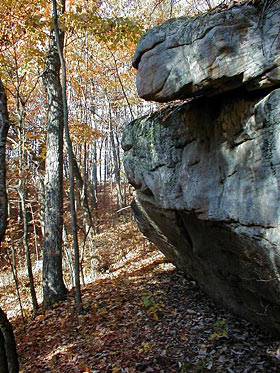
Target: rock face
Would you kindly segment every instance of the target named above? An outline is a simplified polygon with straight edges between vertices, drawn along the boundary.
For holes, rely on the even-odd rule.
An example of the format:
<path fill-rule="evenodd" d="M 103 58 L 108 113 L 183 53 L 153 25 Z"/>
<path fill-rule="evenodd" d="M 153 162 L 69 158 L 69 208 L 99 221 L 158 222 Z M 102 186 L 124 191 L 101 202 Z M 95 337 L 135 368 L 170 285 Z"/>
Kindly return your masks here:
<path fill-rule="evenodd" d="M 238 314 L 269 329 L 276 334 L 280 332 L 280 98 L 279 52 L 280 19 L 279 2 L 268 1 L 267 13 L 261 13 L 262 29 L 257 28 L 258 13 L 257 8 L 248 5 L 191 19 L 184 18 L 173 20 L 148 32 L 139 43 L 134 62 L 139 67 L 138 86 L 141 96 L 160 101 L 197 94 L 204 95 L 177 106 L 172 106 L 128 124 L 123 134 L 124 164 L 129 181 L 137 189 L 133 209 L 140 229 L 173 263 L 201 285 L 203 289 L 217 301 Z M 158 63 L 159 70 L 153 68 Z"/>
<path fill-rule="evenodd" d="M 280 2 L 271 0 L 261 1 L 259 7 L 246 2 L 243 6 L 235 6 L 226 11 L 214 12 L 193 18 L 185 17 L 170 20 L 165 23 L 150 30 L 139 42 L 133 61 L 134 67 L 138 68 L 137 81 L 137 87 L 140 97 L 161 102 L 189 97 L 195 95 L 213 95 L 242 86 L 249 90 L 276 85 L 280 83 L 280 57 L 279 53 L 280 45 Z"/>
<path fill-rule="evenodd" d="M 137 120 L 128 125 L 123 136 L 123 147 L 125 151 L 124 165 L 129 180 L 136 190 L 136 200 L 134 204 L 134 211 L 140 228 L 174 264 L 194 279 L 216 300 L 240 315 L 267 327 L 275 332 L 280 332 L 280 152 L 280 89 L 276 89 L 262 99 L 256 95 L 234 98 L 229 95 L 222 98 L 202 99 L 176 107 L 172 111 L 168 109 Z"/>

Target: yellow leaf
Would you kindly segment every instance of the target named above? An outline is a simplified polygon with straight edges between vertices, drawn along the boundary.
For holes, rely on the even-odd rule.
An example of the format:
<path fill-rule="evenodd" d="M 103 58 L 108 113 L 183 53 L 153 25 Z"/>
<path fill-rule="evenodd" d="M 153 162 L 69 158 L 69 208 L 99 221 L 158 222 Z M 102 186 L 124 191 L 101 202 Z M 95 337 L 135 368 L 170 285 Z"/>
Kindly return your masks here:
<path fill-rule="evenodd" d="M 147 353 L 149 350 L 149 342 L 146 342 L 144 345 L 144 351 Z"/>
<path fill-rule="evenodd" d="M 82 366 L 81 372 L 90 372 L 90 368 L 88 366 L 84 366 L 83 368 Z"/>
<path fill-rule="evenodd" d="M 156 321 L 160 320 L 159 319 L 157 314 L 155 313 L 153 313 L 153 319 Z"/>

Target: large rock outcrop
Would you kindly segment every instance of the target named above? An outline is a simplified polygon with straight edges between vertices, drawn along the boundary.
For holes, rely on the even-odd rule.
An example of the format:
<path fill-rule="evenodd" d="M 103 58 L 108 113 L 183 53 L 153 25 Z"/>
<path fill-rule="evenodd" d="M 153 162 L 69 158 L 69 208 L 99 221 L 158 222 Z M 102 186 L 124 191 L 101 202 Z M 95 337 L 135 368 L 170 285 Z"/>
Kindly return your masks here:
<path fill-rule="evenodd" d="M 246 6 L 192 19 L 187 19 L 188 37 L 195 45 L 216 29 L 215 22 L 219 22 L 220 40 L 230 40 L 235 23 L 230 27 L 226 20 L 235 12 L 239 14 L 244 27 L 231 55 L 236 62 L 240 53 L 241 68 L 236 64 L 230 85 L 226 73 L 229 62 L 224 63 L 219 54 L 210 61 L 206 52 L 191 56 L 198 66 L 209 66 L 204 72 L 204 79 L 191 68 L 194 64 L 179 68 L 178 73 L 182 78 L 192 76 L 186 90 L 177 87 L 176 81 L 166 94 L 158 90 L 150 96 L 159 100 L 191 94 L 198 91 L 207 95 L 179 105 L 172 106 L 128 124 L 123 135 L 124 165 L 129 180 L 137 191 L 133 207 L 139 227 L 173 263 L 201 285 L 203 289 L 217 301 L 238 314 L 269 329 L 275 333 L 280 333 L 280 106 L 279 71 L 276 62 L 280 50 L 279 31 L 280 8 L 278 2 L 268 9 L 269 18 L 263 15 L 263 19 L 275 20 L 269 26 L 273 31 L 278 24 L 278 36 L 274 38 L 271 48 L 276 48 L 273 62 L 268 66 L 263 59 L 268 54 L 256 53 L 250 65 L 241 63 L 252 55 L 250 50 L 246 55 L 243 40 L 248 41 L 248 26 L 256 12 L 253 6 Z M 154 34 L 183 35 L 180 18 L 178 22 L 173 20 L 168 28 L 164 25 L 153 30 L 140 42 L 140 46 Z M 157 78 L 157 71 L 149 71 L 145 85 L 150 85 L 150 92 L 154 92 L 154 83 Z M 148 51 L 141 58 L 142 70 L 149 69 L 149 58 L 143 58 Z M 268 71 L 274 71 L 274 77 L 269 84 L 261 84 L 268 75 Z M 247 91 L 249 80 L 254 83 L 255 90 Z M 170 63 L 179 59 L 166 59 L 166 69 L 170 69 Z M 206 30 L 198 37 L 198 23 Z M 268 53 L 269 48 L 263 31 L 264 46 Z M 258 50 L 259 46 L 251 42 L 251 50 Z M 137 51 L 135 60 L 139 62 L 141 53 Z M 220 90 L 228 91 L 221 95 Z M 211 70 L 211 64 L 217 66 Z M 165 66 L 159 66 L 162 72 Z M 154 44 L 158 43 L 156 36 Z"/>
<path fill-rule="evenodd" d="M 151 100 L 164 102 L 188 96 L 205 94 L 211 95 L 242 86 L 249 90 L 280 84 L 280 57 L 279 53 L 280 39 L 279 31 L 280 27 L 280 2 L 273 0 L 259 1 L 259 7 L 246 3 L 242 6 L 235 6 L 226 11 L 214 12 L 199 16 L 195 18 L 185 17 L 170 20 L 160 26 L 155 27 L 146 33 L 138 44 L 133 63 L 134 67 L 138 68 L 137 81 L 137 86 L 140 97 Z"/>

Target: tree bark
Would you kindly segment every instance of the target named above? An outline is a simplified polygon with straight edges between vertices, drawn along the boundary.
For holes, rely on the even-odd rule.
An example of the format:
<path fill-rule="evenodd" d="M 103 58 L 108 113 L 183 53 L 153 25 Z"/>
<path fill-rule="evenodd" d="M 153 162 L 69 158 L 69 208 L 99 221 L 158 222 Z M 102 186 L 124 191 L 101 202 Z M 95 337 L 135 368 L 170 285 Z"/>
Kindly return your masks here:
<path fill-rule="evenodd" d="M 6 139 L 9 127 L 8 113 L 7 108 L 7 99 L 1 79 L 0 80 L 0 245 L 4 236 L 7 224 L 7 205 L 6 182 L 6 166 L 5 151 Z M 18 356 L 16 350 L 16 344 L 12 327 L 4 312 L 0 307 L 0 355 L 1 353 L 0 362 L 0 371 L 3 372 L 15 373 L 19 372 Z"/>
<path fill-rule="evenodd" d="M 5 373 L 7 372 L 8 373 L 8 364 L 6 354 L 5 343 L 4 336 L 0 330 L 0 372 Z M 1 310 L 0 308 L 0 312 L 1 314 Z"/>
<path fill-rule="evenodd" d="M 83 215 L 86 228 L 86 232 L 90 226 L 91 228 L 93 224 L 91 212 L 89 206 L 88 199 L 88 195 L 86 185 L 86 180 L 82 178 L 80 170 L 72 150 L 72 143 L 71 145 L 71 150 L 73 162 L 73 173 L 75 177 L 77 184 L 76 184 L 78 189 L 81 202 L 81 206 L 83 210 Z"/>
<path fill-rule="evenodd" d="M 23 238 L 22 236 L 24 251 L 25 249 L 26 264 L 28 273 L 29 281 L 29 285 L 33 309 L 34 314 L 38 309 L 38 305 L 35 288 L 34 281 L 31 258 L 28 243 L 28 220 L 26 202 L 26 196 L 27 192 L 25 182 L 25 173 L 24 171 L 27 166 L 26 162 L 25 139 L 24 123 L 25 113 L 25 106 L 20 99 L 19 94 L 17 97 L 17 109 L 19 124 L 18 134 L 19 140 L 19 172 L 18 193 L 20 198 L 21 204 L 21 208 L 23 223 Z"/>
<path fill-rule="evenodd" d="M 68 123 L 68 109 L 67 105 L 66 84 L 66 73 L 65 60 L 64 60 L 62 44 L 59 39 L 58 16 L 57 8 L 57 4 L 56 0 L 52 0 L 53 10 L 53 21 L 56 44 L 62 69 L 62 92 L 63 114 L 63 123 L 65 132 L 65 136 L 67 145 L 67 149 L 69 164 L 70 202 L 71 213 L 73 242 L 75 261 L 75 280 L 76 302 L 77 310 L 79 313 L 83 311 L 81 294 L 80 279 L 79 247 L 78 243 L 77 224 L 77 220 L 75 204 L 74 181 L 74 157 L 72 149 L 72 143 L 70 137 Z M 65 8 L 65 0 L 62 0 L 62 7 Z"/>
<path fill-rule="evenodd" d="M 60 79 L 60 72 L 61 64 L 56 44 L 54 31 L 52 31 L 50 37 L 50 47 L 46 58 L 45 69 L 43 75 L 43 82 L 48 98 L 48 115 L 47 144 L 45 170 L 45 180 L 44 184 L 45 188 L 44 229 L 43 268 L 43 301 L 46 308 L 56 302 L 64 299 L 67 291 L 63 280 L 62 269 L 62 249 L 63 207 L 63 113 L 62 90 Z M 63 44 L 63 36 L 60 34 L 61 49 Z"/>
<path fill-rule="evenodd" d="M 22 190 L 19 186 L 19 194 L 21 202 L 22 213 L 23 217 L 23 230 L 24 228 L 23 237 L 23 245 L 25 252 L 26 263 L 29 281 L 29 285 L 31 298 L 33 307 L 33 312 L 36 313 L 38 309 L 38 305 L 36 293 L 35 289 L 34 278 L 33 274 L 31 258 L 28 243 L 28 221 L 26 203 L 26 192 L 23 188 Z"/>
<path fill-rule="evenodd" d="M 7 101 L 6 96 L 3 85 L 0 78 L 0 243 L 4 236 L 7 224 L 7 205 L 6 182 L 6 176 L 5 151 L 6 139 L 9 127 L 8 115 L 7 108 Z"/>
<path fill-rule="evenodd" d="M 111 104 L 108 96 L 107 96 L 109 107 L 109 125 L 110 137 L 112 152 L 114 164 L 114 171 L 116 184 L 118 203 L 118 207 L 120 208 L 124 207 L 123 198 L 121 191 L 120 167 L 120 165 L 118 157 L 113 130 L 112 121 L 113 121 L 112 117 L 112 113 Z"/>
<path fill-rule="evenodd" d="M 2 349 L 4 352 L 4 357 L 2 357 L 3 366 L 0 366 L 1 372 L 15 373 L 19 372 L 18 356 L 16 350 L 16 344 L 14 336 L 12 327 L 4 311 L 0 307 L 0 340 L 5 342 L 2 345 Z M 4 370 L 8 367 L 8 370 Z"/>

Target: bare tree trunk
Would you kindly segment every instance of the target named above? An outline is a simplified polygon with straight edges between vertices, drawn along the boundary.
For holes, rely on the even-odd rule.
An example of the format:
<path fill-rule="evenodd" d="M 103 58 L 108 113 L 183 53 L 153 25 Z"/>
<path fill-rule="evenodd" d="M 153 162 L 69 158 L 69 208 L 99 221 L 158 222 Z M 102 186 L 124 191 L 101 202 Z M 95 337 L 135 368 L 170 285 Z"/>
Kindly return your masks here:
<path fill-rule="evenodd" d="M 106 139 L 102 139 L 102 140 L 99 150 L 99 162 L 100 160 L 99 169 L 99 176 L 100 190 L 101 192 L 102 176 L 102 166 L 101 162 L 102 156 L 103 145 L 105 144 L 104 149 L 106 146 L 107 137 Z"/>
<path fill-rule="evenodd" d="M 38 263 L 39 259 L 39 254 L 38 243 L 37 236 L 36 223 L 36 219 L 32 204 L 30 201 L 30 209 L 32 218 L 33 230 L 34 238 L 34 242 L 36 254 L 36 263 Z"/>
<path fill-rule="evenodd" d="M 6 141 L 9 125 L 7 106 L 7 99 L 1 79 L 0 80 L 0 245 L 4 236 L 7 224 L 7 205 L 6 182 L 6 166 L 5 151 Z M 18 358 L 16 348 L 16 344 L 12 327 L 4 312 L 0 307 L 0 350 L 1 354 L 0 363 L 0 368 L 1 372 L 17 373 L 19 370 Z"/>
<path fill-rule="evenodd" d="M 105 139 L 104 156 L 104 171 L 103 188 L 103 197 L 104 209 L 106 205 L 106 203 L 107 187 L 108 163 L 108 138 Z"/>
<path fill-rule="evenodd" d="M 107 97 L 109 105 L 109 117 L 110 115 L 109 126 L 110 136 L 112 153 L 113 157 L 114 165 L 114 176 L 115 174 L 117 192 L 118 206 L 120 208 L 124 207 L 123 201 L 123 197 L 121 192 L 120 175 L 120 167 L 115 141 L 113 130 L 112 121 L 112 116 L 111 105 L 109 99 L 109 97 Z"/>
<path fill-rule="evenodd" d="M 25 326 L 25 320 L 24 315 L 21 298 L 19 289 L 19 285 L 17 269 L 15 252 L 14 245 L 14 243 L 12 243 L 12 247 L 11 251 L 12 257 L 10 261 L 11 270 L 14 281 L 17 294 L 17 296 L 20 308 L 22 320 L 22 321 Z"/>
<path fill-rule="evenodd" d="M 8 373 L 8 364 L 7 360 L 6 355 L 5 343 L 4 336 L 0 330 L 0 372 L 4 373 Z M 1 314 L 1 310 L 0 308 L 0 312 Z"/>
<path fill-rule="evenodd" d="M 23 103 L 22 105 L 18 96 L 17 99 L 17 108 L 19 120 L 19 129 L 18 133 L 19 137 L 19 172 L 18 193 L 20 198 L 21 204 L 21 209 L 23 221 L 23 245 L 25 252 L 26 263 L 29 280 L 29 284 L 31 297 L 33 308 L 34 313 L 38 310 L 38 305 L 34 283 L 34 279 L 33 275 L 31 259 L 28 244 L 28 223 L 26 203 L 26 196 L 25 177 L 26 157 L 25 150 L 24 129 L 23 125 L 24 123 L 25 109 Z"/>
<path fill-rule="evenodd" d="M 23 217 L 24 230 L 23 235 L 23 244 L 25 252 L 26 263 L 29 281 L 29 285 L 31 298 L 33 307 L 33 311 L 35 314 L 38 309 L 38 305 L 35 288 L 32 268 L 32 264 L 28 244 L 28 224 L 27 213 L 25 195 L 25 191 L 21 189 L 19 189 L 19 193 L 21 201 L 21 205 Z"/>
<path fill-rule="evenodd" d="M 14 336 L 12 327 L 4 311 L 0 307 L 0 334 L 1 348 L 4 354 L 1 359 L 3 364 L 4 365 L 0 366 L 1 372 L 15 373 L 19 372 L 19 367 L 17 354 L 16 349 L 16 344 Z M 8 366 L 8 370 L 4 370 L 7 368 Z"/>
<path fill-rule="evenodd" d="M 71 253 L 68 248 L 68 243 L 67 232 L 65 224 L 63 226 L 63 235 L 64 251 L 69 270 L 71 282 L 71 287 L 73 287 L 75 286 L 74 277 L 74 271 L 72 262 Z"/>
<path fill-rule="evenodd" d="M 93 145 L 93 150 L 89 153 L 91 153 L 93 157 L 92 162 L 91 168 L 92 170 L 92 180 L 91 184 L 92 196 L 91 200 L 92 208 L 97 208 L 97 187 L 98 183 L 97 176 L 97 165 L 96 167 L 97 162 L 97 158 L 96 141 Z"/>
<path fill-rule="evenodd" d="M 63 114 L 62 91 L 60 80 L 60 70 L 61 64 L 56 44 L 54 32 L 52 31 L 50 37 L 50 47 L 47 55 L 43 77 L 43 81 L 48 99 L 48 118 L 47 141 L 45 172 L 45 197 L 44 220 L 44 229 L 45 233 L 44 238 L 43 261 L 43 299 L 45 307 L 49 307 L 54 303 L 64 299 L 67 291 L 63 280 L 62 269 L 62 239 L 63 217 Z M 61 35 L 61 44 L 64 41 Z"/>
<path fill-rule="evenodd" d="M 39 212 L 39 216 L 40 222 L 41 233 L 44 238 L 45 234 L 45 220 L 44 216 L 45 214 L 44 209 L 45 201 L 44 180 L 43 178 L 40 174 L 39 180 L 39 184 L 38 189 L 39 187 L 39 193 L 38 200 L 40 208 Z M 43 172 L 45 173 L 45 169 Z"/>
<path fill-rule="evenodd" d="M 7 224 L 7 205 L 6 182 L 6 162 L 5 153 L 6 139 L 9 127 L 8 115 L 7 108 L 7 101 L 6 96 L 3 85 L 0 78 L 0 243 L 4 236 Z"/>
<path fill-rule="evenodd" d="M 88 229 L 88 227 L 91 227 L 93 223 L 88 201 L 88 197 L 86 187 L 86 180 L 83 179 L 81 175 L 79 167 L 73 153 L 72 148 L 72 144 L 71 146 L 71 150 L 73 158 L 73 175 L 74 175 L 77 182 L 77 185 L 80 197 L 82 209 L 83 209 L 83 214 L 84 220 L 86 227 L 86 232 Z"/>
<path fill-rule="evenodd" d="M 58 51 L 60 61 L 62 68 L 62 91 L 63 113 L 63 121 L 69 161 L 70 201 L 72 224 L 72 228 L 73 242 L 75 258 L 75 277 L 76 299 L 77 310 L 79 313 L 83 311 L 82 304 L 80 282 L 80 272 L 79 255 L 79 251 L 77 229 L 77 221 L 75 205 L 74 182 L 74 157 L 72 149 L 72 145 L 69 133 L 68 122 L 68 110 L 67 106 L 66 85 L 66 74 L 65 61 L 63 56 L 63 52 L 62 43 L 60 44 L 58 23 L 57 4 L 56 0 L 52 0 L 53 10 L 53 20 L 56 44 Z M 65 7 L 65 0 L 62 0 L 63 8 Z"/>

